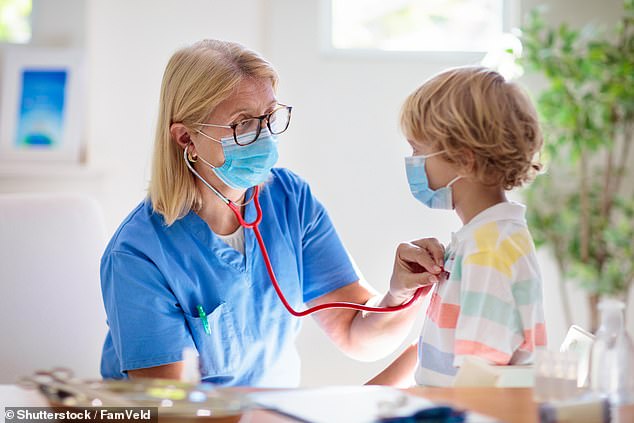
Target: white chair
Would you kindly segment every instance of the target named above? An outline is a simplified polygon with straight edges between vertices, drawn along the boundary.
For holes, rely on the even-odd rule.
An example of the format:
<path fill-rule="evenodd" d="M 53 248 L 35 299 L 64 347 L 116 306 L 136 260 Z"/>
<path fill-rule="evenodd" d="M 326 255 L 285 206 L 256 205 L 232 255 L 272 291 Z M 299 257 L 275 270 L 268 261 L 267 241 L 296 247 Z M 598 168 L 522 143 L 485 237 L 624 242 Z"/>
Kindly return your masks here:
<path fill-rule="evenodd" d="M 88 378 L 99 377 L 99 359 L 106 329 L 106 319 L 101 298 L 99 278 L 99 260 L 105 246 L 105 226 L 102 213 L 95 200 L 85 196 L 74 194 L 1 194 L 0 202 L 0 384 L 14 383 L 19 377 L 32 374 L 36 370 L 63 366 L 72 369 L 77 376 Z"/>

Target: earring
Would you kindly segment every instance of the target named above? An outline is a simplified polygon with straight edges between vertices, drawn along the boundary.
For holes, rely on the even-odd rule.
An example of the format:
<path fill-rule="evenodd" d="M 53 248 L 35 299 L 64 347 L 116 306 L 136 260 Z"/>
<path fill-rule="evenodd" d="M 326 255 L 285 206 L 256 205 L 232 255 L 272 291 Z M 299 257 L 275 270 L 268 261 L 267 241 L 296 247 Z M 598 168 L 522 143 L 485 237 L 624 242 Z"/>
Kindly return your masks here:
<path fill-rule="evenodd" d="M 192 153 L 188 151 L 187 156 L 188 154 L 188 159 L 191 163 L 195 163 L 198 159 L 198 156 L 194 153 L 193 155 Z"/>

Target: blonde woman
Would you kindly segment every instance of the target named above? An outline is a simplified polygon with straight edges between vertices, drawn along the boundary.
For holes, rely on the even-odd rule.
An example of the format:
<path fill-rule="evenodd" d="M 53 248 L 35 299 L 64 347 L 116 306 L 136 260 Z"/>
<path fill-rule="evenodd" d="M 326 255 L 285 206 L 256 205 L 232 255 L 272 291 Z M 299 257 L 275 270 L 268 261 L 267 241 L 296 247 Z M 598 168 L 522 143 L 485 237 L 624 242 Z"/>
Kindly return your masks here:
<path fill-rule="evenodd" d="M 148 377 L 179 378 L 183 367 L 182 352 L 187 346 L 198 349 L 202 380 L 223 385 L 296 386 L 299 382 L 299 357 L 294 343 L 302 321 L 288 313 L 275 293 L 252 230 L 245 230 L 223 199 L 233 200 L 246 220 L 252 222 L 256 213 L 252 199 L 255 186 L 259 187 L 263 218 L 259 227 L 284 294 L 295 309 L 335 301 L 391 306 L 406 302 L 417 288 L 437 281 L 442 261 L 442 246 L 432 238 L 399 245 L 389 291 L 381 296 L 360 280 L 323 206 L 316 200 L 306 182 L 288 170 L 276 168 L 278 136 L 289 126 L 292 108 L 276 98 L 277 75 L 273 67 L 258 54 L 236 43 L 205 39 L 175 53 L 169 61 L 163 79 L 149 196 L 130 213 L 113 237 L 102 258 L 101 275 L 103 296 L 110 328 L 103 349 L 101 371 L 104 378 Z M 395 349 L 410 329 L 417 307 L 390 314 L 369 314 L 343 309 L 321 311 L 313 317 L 338 347 L 352 357 L 368 361 L 382 356 Z"/>

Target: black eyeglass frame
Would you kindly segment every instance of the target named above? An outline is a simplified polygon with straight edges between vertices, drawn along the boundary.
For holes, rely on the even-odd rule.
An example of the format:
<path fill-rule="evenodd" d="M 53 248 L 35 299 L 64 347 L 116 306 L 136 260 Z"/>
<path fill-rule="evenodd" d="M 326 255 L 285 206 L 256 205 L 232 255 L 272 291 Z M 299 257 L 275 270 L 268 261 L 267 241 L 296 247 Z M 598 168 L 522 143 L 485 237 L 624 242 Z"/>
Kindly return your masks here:
<path fill-rule="evenodd" d="M 269 113 L 259 116 L 253 117 L 228 125 L 222 125 L 206 123 L 194 123 L 197 125 L 208 127 L 214 127 L 232 129 L 234 141 L 238 146 L 246 146 L 255 142 L 259 137 L 262 127 L 262 123 L 265 119 L 267 127 L 272 135 L 278 135 L 284 132 L 288 129 L 290 123 L 293 106 L 278 103 L 278 107 Z M 238 136 L 235 129 L 241 124 L 247 121 L 257 119 L 260 121 L 258 122 L 255 138 L 247 143 L 242 143 L 238 142 Z M 270 117 L 275 113 L 282 109 L 286 109 L 288 112 L 288 119 L 285 127 L 281 130 L 274 132 L 270 124 Z M 220 141 L 212 138 L 208 136 L 210 138 L 216 141 Z"/>

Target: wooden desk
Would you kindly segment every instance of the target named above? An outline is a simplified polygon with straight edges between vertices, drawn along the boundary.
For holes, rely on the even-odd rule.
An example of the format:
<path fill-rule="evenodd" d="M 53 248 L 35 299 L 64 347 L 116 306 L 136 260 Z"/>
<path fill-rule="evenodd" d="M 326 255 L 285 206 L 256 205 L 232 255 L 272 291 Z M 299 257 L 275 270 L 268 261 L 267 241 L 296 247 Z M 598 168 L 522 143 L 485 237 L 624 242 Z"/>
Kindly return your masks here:
<path fill-rule="evenodd" d="M 439 403 L 449 404 L 458 408 L 471 410 L 497 419 L 503 422 L 514 423 L 534 423 L 539 422 L 537 408 L 533 400 L 532 389 L 528 388 L 432 388 L 414 387 L 406 390 L 411 394 L 424 397 Z M 274 423 L 286 423 L 297 421 L 270 411 L 258 410 L 251 413 L 251 422 Z"/>
<path fill-rule="evenodd" d="M 515 423 L 531 423 L 538 422 L 538 415 L 537 406 L 534 402 L 532 389 L 528 388 L 431 388 L 415 387 L 407 390 L 412 394 L 424 397 L 436 402 L 448 403 L 455 407 L 481 413 L 495 418 L 504 422 Z"/>
<path fill-rule="evenodd" d="M 533 400 L 533 393 L 531 388 L 432 388 L 414 387 L 406 390 L 410 393 L 440 403 L 448 404 L 458 408 L 480 413 L 506 423 L 539 423 L 538 407 Z M 267 410 L 256 410 L 249 413 L 245 418 L 244 422 L 271 423 L 296 423 L 297 420 Z M 613 416 L 612 423 L 625 423 L 634 422 L 634 404 L 618 410 L 618 418 Z"/>
<path fill-rule="evenodd" d="M 532 397 L 532 390 L 528 388 L 430 388 L 416 387 L 406 390 L 411 394 L 421 396 L 436 402 L 449 404 L 456 407 L 470 410 L 496 418 L 503 422 L 516 423 L 531 423 L 538 422 L 537 408 Z M 27 391 L 13 385 L 0 385 L 0 406 L 48 406 L 46 399 L 36 391 Z M 261 410 L 253 410 L 246 414 L 241 422 L 274 423 L 284 423 L 295 422 L 296 420 L 271 411 Z M 621 408 L 619 422 L 634 422 L 634 406 Z M 240 419 L 224 419 L 224 422 L 235 422 Z M 202 420 L 219 422 L 219 419 L 200 419 Z M 164 418 L 159 421 L 166 423 Z M 243 389 L 247 391 L 254 391 L 251 389 Z M 238 392 L 243 390 L 237 387 Z"/>

